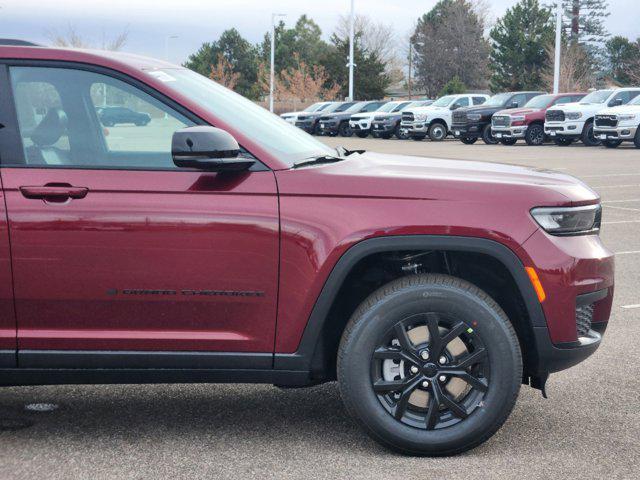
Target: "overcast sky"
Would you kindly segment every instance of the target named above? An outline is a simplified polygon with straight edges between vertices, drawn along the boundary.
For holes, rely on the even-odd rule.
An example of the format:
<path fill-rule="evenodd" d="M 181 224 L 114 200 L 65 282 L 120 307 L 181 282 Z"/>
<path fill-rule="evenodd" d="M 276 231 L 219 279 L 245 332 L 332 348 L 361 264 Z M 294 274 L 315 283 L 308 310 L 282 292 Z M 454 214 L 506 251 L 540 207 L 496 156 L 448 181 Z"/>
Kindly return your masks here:
<path fill-rule="evenodd" d="M 0 0 L 0 37 L 27 39 L 41 43 L 49 43 L 48 32 L 64 33 L 70 24 L 83 36 L 97 46 L 128 28 L 129 38 L 124 50 L 157 57 L 165 57 L 165 40 L 170 34 L 179 36 L 169 40 L 169 59 L 177 63 L 181 62 L 204 42 L 214 40 L 227 28 L 236 27 L 250 42 L 259 42 L 269 27 L 272 12 L 288 14 L 284 21 L 292 25 L 301 14 L 306 13 L 318 23 L 326 38 L 332 31 L 339 16 L 349 12 L 349 0 L 116 0 Z M 393 26 L 398 36 L 404 36 L 411 28 L 417 18 L 436 4 L 438 0 L 355 0 L 357 12 Z M 611 14 L 605 23 L 611 34 L 635 38 L 640 37 L 640 0 L 609 0 Z M 501 16 L 507 8 L 515 4 L 518 0 L 485 0 L 491 6 L 493 18 Z"/>

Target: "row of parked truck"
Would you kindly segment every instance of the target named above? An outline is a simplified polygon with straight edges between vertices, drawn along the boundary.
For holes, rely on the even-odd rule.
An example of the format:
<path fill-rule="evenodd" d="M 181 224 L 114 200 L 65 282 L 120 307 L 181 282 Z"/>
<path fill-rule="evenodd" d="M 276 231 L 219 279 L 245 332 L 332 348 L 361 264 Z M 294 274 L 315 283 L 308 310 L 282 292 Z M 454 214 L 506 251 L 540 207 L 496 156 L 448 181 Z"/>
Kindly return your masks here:
<path fill-rule="evenodd" d="M 440 141 L 451 135 L 466 144 L 472 144 L 481 139 L 485 143 L 511 145 L 522 139 L 529 145 L 540 145 L 551 140 L 562 147 L 580 141 L 587 146 L 603 145 L 613 149 L 625 141 L 631 141 L 640 149 L 640 87 L 597 90 L 589 93 L 575 92 L 552 94 L 536 91 L 505 92 L 490 96 L 482 94 L 465 94 L 447 95 L 435 100 L 395 101 L 329 102 L 315 103 L 303 111 L 281 114 L 283 119 L 315 135 L 373 137 L 387 139 L 391 138 Z"/>

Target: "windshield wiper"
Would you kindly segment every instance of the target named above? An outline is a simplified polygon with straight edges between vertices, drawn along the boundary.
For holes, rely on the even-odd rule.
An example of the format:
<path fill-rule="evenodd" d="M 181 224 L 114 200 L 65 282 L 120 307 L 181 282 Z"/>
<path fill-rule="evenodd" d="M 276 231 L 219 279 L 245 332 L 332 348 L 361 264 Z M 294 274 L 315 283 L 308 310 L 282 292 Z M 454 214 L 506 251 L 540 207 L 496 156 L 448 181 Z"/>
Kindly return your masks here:
<path fill-rule="evenodd" d="M 325 155 L 323 156 L 319 156 L 308 159 L 295 164 L 294 164 L 292 168 L 299 168 L 305 166 L 315 165 L 320 164 L 335 163 L 344 160 L 344 158 Z"/>

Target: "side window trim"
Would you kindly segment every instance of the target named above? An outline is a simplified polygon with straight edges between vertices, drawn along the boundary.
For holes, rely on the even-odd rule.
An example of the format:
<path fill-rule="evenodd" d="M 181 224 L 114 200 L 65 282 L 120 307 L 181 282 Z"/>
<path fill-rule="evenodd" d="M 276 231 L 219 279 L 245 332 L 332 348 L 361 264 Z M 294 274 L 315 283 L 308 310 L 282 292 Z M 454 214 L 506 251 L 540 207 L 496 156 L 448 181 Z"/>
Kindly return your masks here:
<path fill-rule="evenodd" d="M 182 115 L 197 125 L 211 125 L 205 120 L 172 99 L 143 82 L 119 71 L 96 65 L 76 62 L 53 60 L 19 59 L 0 59 L 0 88 L 9 94 L 0 96 L 0 122 L 6 127 L 0 129 L 0 167 L 7 164 L 3 158 L 13 158 L 21 164 L 10 164 L 11 168 L 37 168 L 39 167 L 26 164 L 22 141 L 19 130 L 16 104 L 9 71 L 10 67 L 39 67 L 62 68 L 85 71 L 110 77 L 120 81 L 149 95 L 157 101 Z M 46 168 L 92 170 L 125 170 L 148 171 L 180 171 L 174 169 L 154 168 L 90 166 L 52 165 Z M 257 162 L 250 171 L 270 170 L 267 166 L 252 154 L 241 146 L 242 151 Z M 1 141 L 5 137 L 11 137 L 8 142 Z"/>

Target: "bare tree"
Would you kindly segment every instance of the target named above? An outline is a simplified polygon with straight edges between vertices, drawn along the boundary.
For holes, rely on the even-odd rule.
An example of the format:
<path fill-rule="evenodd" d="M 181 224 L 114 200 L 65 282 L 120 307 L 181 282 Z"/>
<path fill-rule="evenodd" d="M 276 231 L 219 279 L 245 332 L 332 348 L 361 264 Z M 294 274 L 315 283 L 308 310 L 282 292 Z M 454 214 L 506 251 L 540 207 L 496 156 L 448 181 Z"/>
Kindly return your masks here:
<path fill-rule="evenodd" d="M 363 15 L 356 15 L 355 20 L 354 30 L 356 34 L 360 39 L 360 47 L 370 53 L 375 53 L 382 63 L 386 64 L 386 71 L 390 72 L 396 69 L 402 69 L 402 62 L 398 57 L 398 42 L 393 27 L 380 22 L 376 23 L 367 16 Z M 349 16 L 340 16 L 334 33 L 341 39 L 349 39 Z"/>
<path fill-rule="evenodd" d="M 128 41 L 129 31 L 128 25 L 116 37 L 107 38 L 103 31 L 101 42 L 96 46 L 95 42 L 82 36 L 75 25 L 69 24 L 64 32 L 60 32 L 56 30 L 51 30 L 45 33 L 52 45 L 60 47 L 71 48 L 99 48 L 105 50 L 117 51 L 121 50 Z"/>
<path fill-rule="evenodd" d="M 587 53 L 582 46 L 573 42 L 562 45 L 562 51 L 560 69 L 560 74 L 559 91 L 563 92 L 582 91 L 595 87 L 596 80 L 589 57 Z M 554 73 L 553 69 L 555 53 L 555 46 L 551 44 L 546 47 L 548 59 L 547 64 L 551 66 L 542 74 L 542 79 L 543 83 L 549 91 L 553 91 L 554 79 Z"/>

